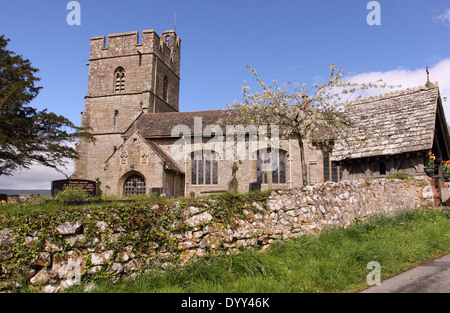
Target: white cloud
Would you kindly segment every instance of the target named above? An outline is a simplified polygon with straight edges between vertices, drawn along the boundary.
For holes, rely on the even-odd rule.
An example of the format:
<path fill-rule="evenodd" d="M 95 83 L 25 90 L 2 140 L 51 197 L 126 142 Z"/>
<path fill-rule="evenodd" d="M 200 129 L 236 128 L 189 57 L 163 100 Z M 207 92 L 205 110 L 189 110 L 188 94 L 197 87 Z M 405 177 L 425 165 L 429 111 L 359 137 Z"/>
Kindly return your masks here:
<path fill-rule="evenodd" d="M 24 169 L 14 172 L 12 176 L 0 176 L 0 189 L 31 190 L 51 190 L 51 181 L 55 180 L 66 179 L 65 175 L 70 176 L 74 170 L 74 161 L 66 159 L 67 163 L 65 168 L 59 168 L 65 173 L 63 174 L 51 168 L 38 164 L 33 165 L 28 169 Z M 75 143 L 71 142 L 66 145 L 75 149 Z"/>
<path fill-rule="evenodd" d="M 401 85 L 401 87 L 396 89 L 405 89 L 424 85 L 426 83 L 427 77 L 425 68 L 423 68 L 412 70 L 401 68 L 384 72 L 369 72 L 347 77 L 345 79 L 350 82 L 375 82 L 380 79 L 381 79 L 389 85 Z M 433 66 L 429 67 L 429 75 L 431 83 L 438 82 L 442 100 L 447 96 L 447 102 L 443 101 L 443 105 L 447 122 L 450 122 L 450 71 L 450 58 L 442 60 Z M 365 92 L 363 96 L 371 96 L 390 92 L 394 90 L 387 88 L 370 89 Z"/>
<path fill-rule="evenodd" d="M 442 14 L 436 17 L 437 20 L 441 20 L 445 25 L 450 25 L 450 8 L 448 9 L 446 9 L 445 13 Z"/>
<path fill-rule="evenodd" d="M 15 172 L 13 176 L 0 176 L 0 189 L 16 189 L 29 190 L 38 189 L 51 190 L 51 181 L 54 180 L 65 179 L 66 177 L 61 173 L 51 168 L 46 167 L 42 165 L 33 165 L 30 169 L 26 169 L 19 171 Z M 67 170 L 64 171 L 66 175 L 70 176 L 73 173 L 74 163 L 72 160 L 67 166 Z"/>

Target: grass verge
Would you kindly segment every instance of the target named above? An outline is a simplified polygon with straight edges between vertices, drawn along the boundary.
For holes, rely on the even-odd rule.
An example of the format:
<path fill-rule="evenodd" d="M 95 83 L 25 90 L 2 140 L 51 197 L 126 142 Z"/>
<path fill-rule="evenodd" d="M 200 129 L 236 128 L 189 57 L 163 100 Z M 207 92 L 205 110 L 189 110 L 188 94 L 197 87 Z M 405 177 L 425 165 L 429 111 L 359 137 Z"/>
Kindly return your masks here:
<path fill-rule="evenodd" d="M 221 255 L 202 259 L 182 268 L 173 268 L 161 273 L 142 274 L 134 279 L 115 283 L 108 281 L 97 282 L 91 292 L 137 293 L 142 292 L 174 293 L 183 292 L 196 293 L 211 292 L 218 293 L 269 292 L 284 293 L 319 292 L 354 292 L 367 287 L 366 277 L 369 272 L 366 267 L 370 261 L 378 261 L 381 266 L 381 278 L 383 279 L 413 267 L 427 260 L 438 257 L 450 251 L 450 212 L 449 208 L 437 211 L 424 210 L 416 211 L 404 211 L 392 216 L 378 215 L 345 228 L 337 227 L 327 229 L 318 236 L 304 236 L 288 241 L 280 242 L 265 252 L 255 251 L 247 251 L 234 255 Z M 72 288 L 69 292 L 84 292 L 86 284 Z"/>

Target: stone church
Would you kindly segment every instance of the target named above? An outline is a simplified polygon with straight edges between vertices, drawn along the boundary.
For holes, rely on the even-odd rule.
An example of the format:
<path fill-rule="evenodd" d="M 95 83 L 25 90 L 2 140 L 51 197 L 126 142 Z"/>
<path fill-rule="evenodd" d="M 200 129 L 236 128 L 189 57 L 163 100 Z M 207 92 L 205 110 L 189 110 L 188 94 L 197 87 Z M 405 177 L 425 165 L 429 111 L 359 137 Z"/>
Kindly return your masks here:
<path fill-rule="evenodd" d="M 96 139 L 93 143 L 80 140 L 76 147 L 81 157 L 75 162 L 75 170 L 71 178 L 77 179 L 100 180 L 103 194 L 123 195 L 158 193 L 169 197 L 206 195 L 226 191 L 233 176 L 238 181 L 238 192 L 247 192 L 256 186 L 262 188 L 289 188 L 302 186 L 299 145 L 296 137 L 280 140 L 277 146 L 247 152 L 249 156 L 239 161 L 221 157 L 224 148 L 214 149 L 208 146 L 215 134 L 210 127 L 224 118 L 229 110 L 179 112 L 180 60 L 181 40 L 174 31 L 166 31 L 159 35 L 154 30 L 145 30 L 140 37 L 139 32 L 132 32 L 93 37 L 90 46 L 88 89 L 81 121 L 81 127 L 90 127 Z M 424 159 L 432 150 L 440 160 L 450 160 L 450 141 L 438 87 L 431 86 L 407 90 L 361 101 L 360 106 L 364 107 L 365 115 L 353 114 L 355 121 L 365 121 L 375 136 L 369 139 L 360 138 L 354 150 L 349 151 L 336 139 L 334 151 L 323 151 L 307 147 L 306 156 L 309 183 L 361 178 L 384 177 L 395 172 L 403 172 L 411 175 L 424 176 Z M 184 148 L 184 153 L 174 153 L 174 146 Z M 442 177 L 442 170 L 437 170 L 436 177 Z"/>

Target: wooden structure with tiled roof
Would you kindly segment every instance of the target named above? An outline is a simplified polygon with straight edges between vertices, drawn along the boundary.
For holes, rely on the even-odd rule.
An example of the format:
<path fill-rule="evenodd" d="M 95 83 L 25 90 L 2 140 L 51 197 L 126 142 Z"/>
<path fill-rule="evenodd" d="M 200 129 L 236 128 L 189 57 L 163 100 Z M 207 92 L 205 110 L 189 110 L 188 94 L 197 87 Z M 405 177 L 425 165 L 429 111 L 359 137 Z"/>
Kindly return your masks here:
<path fill-rule="evenodd" d="M 382 177 L 396 172 L 400 172 L 411 175 L 424 175 L 424 160 L 430 152 L 435 154 L 438 165 L 440 161 L 450 159 L 450 138 L 438 86 L 427 87 L 424 86 L 365 99 L 355 104 L 346 114 L 354 125 L 353 134 L 344 138 L 339 138 L 336 142 L 332 152 L 331 160 L 343 167 L 343 179 L 351 179 L 377 177 Z M 441 167 L 437 165 L 435 176 L 442 176 Z"/>

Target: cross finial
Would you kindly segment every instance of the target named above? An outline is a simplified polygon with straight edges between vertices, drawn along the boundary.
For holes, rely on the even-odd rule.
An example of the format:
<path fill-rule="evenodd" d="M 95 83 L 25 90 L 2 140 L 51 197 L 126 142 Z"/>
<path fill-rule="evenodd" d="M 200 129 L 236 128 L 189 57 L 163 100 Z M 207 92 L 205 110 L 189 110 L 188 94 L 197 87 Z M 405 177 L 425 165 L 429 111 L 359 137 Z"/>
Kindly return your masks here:
<path fill-rule="evenodd" d="M 435 86 L 434 84 L 429 81 L 429 74 L 428 65 L 426 68 L 427 77 L 427 81 L 425 85 L 428 88 L 434 88 Z"/>

